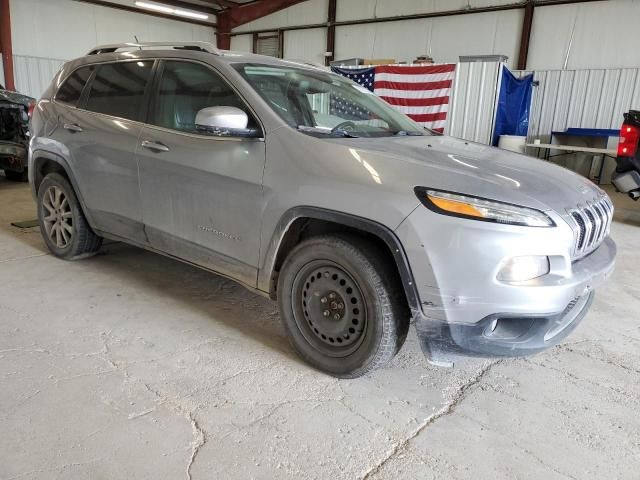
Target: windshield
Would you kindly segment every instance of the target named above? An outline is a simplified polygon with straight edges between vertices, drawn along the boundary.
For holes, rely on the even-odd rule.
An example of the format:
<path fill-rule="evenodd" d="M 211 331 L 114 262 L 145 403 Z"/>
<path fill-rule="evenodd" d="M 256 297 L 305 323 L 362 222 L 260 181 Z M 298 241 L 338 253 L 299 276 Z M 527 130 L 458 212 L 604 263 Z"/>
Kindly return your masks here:
<path fill-rule="evenodd" d="M 430 133 L 402 113 L 398 112 L 367 89 L 347 79 L 331 73 L 292 67 L 254 64 L 242 64 L 235 67 L 239 72 L 280 117 L 293 127 L 310 134 L 358 137 L 374 137 L 398 135 L 422 135 Z"/>

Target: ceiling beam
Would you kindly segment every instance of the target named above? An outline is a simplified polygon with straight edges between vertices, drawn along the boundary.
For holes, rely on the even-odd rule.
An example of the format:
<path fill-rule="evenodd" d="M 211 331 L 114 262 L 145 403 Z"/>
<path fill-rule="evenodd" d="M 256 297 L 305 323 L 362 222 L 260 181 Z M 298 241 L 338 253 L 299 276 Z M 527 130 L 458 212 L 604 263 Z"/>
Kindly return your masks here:
<path fill-rule="evenodd" d="M 230 22 L 233 28 L 263 17 L 307 0 L 258 0 L 253 2 L 239 5 L 224 11 L 229 17 Z"/>
<path fill-rule="evenodd" d="M 201 0 L 204 2 L 215 6 L 216 5 L 222 8 L 231 8 L 239 6 L 240 4 L 236 2 L 229 0 Z"/>
<path fill-rule="evenodd" d="M 217 17 L 217 46 L 221 49 L 230 49 L 230 39 L 232 30 L 239 26 L 296 4 L 307 0 L 257 0 L 251 3 L 241 4 L 224 10 L 219 13 Z"/>
<path fill-rule="evenodd" d="M 162 13 L 131 6 L 121 4 L 117 4 L 102 0 L 73 0 L 73 1 L 95 5 L 124 11 L 141 14 L 192 24 L 215 28 L 217 24 L 214 22 L 208 22 L 195 19 Z"/>

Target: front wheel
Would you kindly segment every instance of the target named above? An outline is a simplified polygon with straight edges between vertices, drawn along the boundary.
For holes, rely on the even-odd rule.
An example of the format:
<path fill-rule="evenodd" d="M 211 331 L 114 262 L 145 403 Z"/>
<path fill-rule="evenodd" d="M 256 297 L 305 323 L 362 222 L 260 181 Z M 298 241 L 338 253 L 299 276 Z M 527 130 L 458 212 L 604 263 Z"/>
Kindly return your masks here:
<path fill-rule="evenodd" d="M 404 299 L 398 276 L 384 252 L 371 242 L 355 236 L 317 236 L 300 243 L 287 258 L 281 270 L 278 285 L 278 297 L 281 314 L 291 342 L 302 358 L 320 370 L 341 378 L 355 378 L 382 366 L 392 359 L 405 341 L 409 324 L 409 312 Z"/>
<path fill-rule="evenodd" d="M 55 256 L 70 260 L 82 258 L 95 254 L 101 247 L 102 239 L 92 231 L 85 218 L 73 189 L 67 180 L 62 176 L 56 173 L 51 173 L 44 178 L 38 190 L 38 214 L 42 235 L 49 249 Z"/>

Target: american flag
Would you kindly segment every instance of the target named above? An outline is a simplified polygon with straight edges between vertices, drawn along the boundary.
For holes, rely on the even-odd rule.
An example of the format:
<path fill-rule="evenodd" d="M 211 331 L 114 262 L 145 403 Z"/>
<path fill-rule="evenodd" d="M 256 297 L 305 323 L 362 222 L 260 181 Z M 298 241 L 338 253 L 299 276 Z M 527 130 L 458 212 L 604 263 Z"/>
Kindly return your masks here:
<path fill-rule="evenodd" d="M 444 131 L 455 72 L 455 64 L 440 64 L 436 65 L 387 65 L 370 68 L 331 68 L 334 72 L 349 78 L 372 91 L 402 113 L 406 114 L 419 124 L 440 132 Z"/>

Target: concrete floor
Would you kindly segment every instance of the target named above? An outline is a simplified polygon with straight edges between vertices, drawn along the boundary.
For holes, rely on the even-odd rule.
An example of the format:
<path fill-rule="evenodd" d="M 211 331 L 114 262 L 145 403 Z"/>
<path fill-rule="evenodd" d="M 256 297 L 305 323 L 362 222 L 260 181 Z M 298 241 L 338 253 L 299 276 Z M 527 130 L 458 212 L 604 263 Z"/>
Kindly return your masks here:
<path fill-rule="evenodd" d="M 19 230 L 8 223 L 35 218 L 35 209 L 27 186 L 10 183 L 0 176 L 0 449 L 0 479 L 178 479 L 182 478 L 409 479 L 530 479 L 639 478 L 640 456 L 640 255 L 640 206 L 614 194 L 621 222 L 614 223 L 613 234 L 619 246 L 618 268 L 610 282 L 600 290 L 590 315 L 566 343 L 527 360 L 466 360 L 450 370 L 427 367 L 412 331 L 404 348 L 389 367 L 357 380 L 340 381 L 312 370 L 296 357 L 287 342 L 274 304 L 224 279 L 123 244 L 108 244 L 101 255 L 81 262 L 62 262 L 47 254 L 37 229 Z"/>

